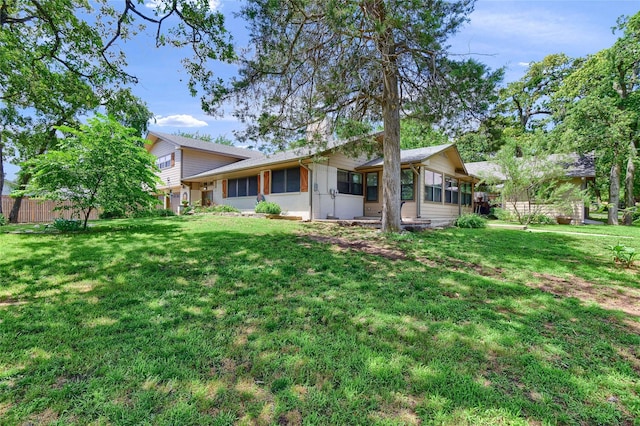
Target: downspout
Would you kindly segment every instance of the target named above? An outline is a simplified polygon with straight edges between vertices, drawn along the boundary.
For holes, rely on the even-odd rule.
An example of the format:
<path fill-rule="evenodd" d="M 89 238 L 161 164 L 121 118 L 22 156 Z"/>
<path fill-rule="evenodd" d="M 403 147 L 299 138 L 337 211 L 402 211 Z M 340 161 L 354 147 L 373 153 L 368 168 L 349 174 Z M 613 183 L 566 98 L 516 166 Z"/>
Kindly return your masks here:
<path fill-rule="evenodd" d="M 309 220 L 312 221 L 313 219 L 313 175 L 311 169 L 302 163 L 302 159 L 299 159 L 299 165 L 302 167 L 307 170 L 308 176 L 308 182 L 309 204 Z"/>

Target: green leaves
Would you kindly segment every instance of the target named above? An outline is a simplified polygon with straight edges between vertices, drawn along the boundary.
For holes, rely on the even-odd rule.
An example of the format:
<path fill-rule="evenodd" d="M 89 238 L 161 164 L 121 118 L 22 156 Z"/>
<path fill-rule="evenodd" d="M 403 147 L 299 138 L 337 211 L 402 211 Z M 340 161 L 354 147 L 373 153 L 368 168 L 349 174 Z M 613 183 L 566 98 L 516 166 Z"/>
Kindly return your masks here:
<path fill-rule="evenodd" d="M 71 209 L 83 216 L 85 228 L 90 212 L 95 209 L 133 211 L 153 206 L 158 201 L 151 193 L 158 181 L 155 171 L 154 157 L 143 148 L 145 141 L 136 135 L 136 129 L 125 128 L 112 118 L 100 116 L 88 120 L 88 125 L 80 126 L 80 130 L 61 125 L 58 130 L 66 135 L 58 149 L 39 156 L 27 163 L 33 174 L 33 178 L 24 192 L 39 198 L 48 199 L 60 202 L 69 200 L 72 204 Z"/>

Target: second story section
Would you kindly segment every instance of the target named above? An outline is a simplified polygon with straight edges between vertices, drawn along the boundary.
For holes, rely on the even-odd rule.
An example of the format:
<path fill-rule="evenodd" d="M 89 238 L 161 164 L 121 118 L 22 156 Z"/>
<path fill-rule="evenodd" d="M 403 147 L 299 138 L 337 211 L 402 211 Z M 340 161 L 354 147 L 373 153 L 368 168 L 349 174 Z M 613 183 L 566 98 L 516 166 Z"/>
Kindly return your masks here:
<path fill-rule="evenodd" d="M 168 190 L 180 186 L 184 177 L 193 175 L 243 160 L 263 156 L 260 152 L 242 148 L 214 143 L 160 132 L 150 131 L 146 138 L 151 142 L 147 146 L 147 150 L 157 158 L 157 164 L 160 170 L 160 178 L 162 182 L 158 190 Z"/>

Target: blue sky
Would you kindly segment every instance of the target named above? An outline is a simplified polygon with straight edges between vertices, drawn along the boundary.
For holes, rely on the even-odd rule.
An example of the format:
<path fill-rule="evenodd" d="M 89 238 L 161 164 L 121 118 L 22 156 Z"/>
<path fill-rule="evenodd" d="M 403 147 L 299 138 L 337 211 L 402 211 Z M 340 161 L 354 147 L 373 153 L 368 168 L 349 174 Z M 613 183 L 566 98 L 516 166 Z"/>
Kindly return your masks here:
<path fill-rule="evenodd" d="M 611 46 L 617 38 L 611 30 L 619 16 L 636 14 L 640 9 L 640 0 L 611 0 L 607 1 L 585 0 L 478 0 L 469 22 L 450 42 L 452 53 L 469 54 L 493 68 L 506 67 L 505 83 L 517 80 L 523 75 L 529 62 L 542 60 L 548 54 L 562 52 L 573 57 L 581 57 Z M 128 55 L 129 72 L 139 77 L 139 85 L 134 88 L 134 93 L 145 101 L 156 117 L 156 121 L 150 125 L 150 129 L 171 134 L 180 131 L 227 137 L 234 140 L 233 130 L 242 130 L 242 124 L 233 118 L 229 112 L 222 117 L 211 117 L 201 111 L 199 99 L 191 97 L 187 88 L 188 77 L 181 64 L 181 58 L 189 55 L 189 51 L 166 47 L 157 49 L 151 37 L 138 36 L 122 46 Z M 238 10 L 243 2 L 236 0 L 209 0 L 212 4 L 227 16 L 227 26 L 240 48 L 246 41 L 246 31 L 242 22 L 232 16 Z M 222 77 L 227 76 L 235 70 L 233 66 L 211 64 Z M 16 170 L 15 166 L 7 166 L 7 178 L 13 179 Z"/>
<path fill-rule="evenodd" d="M 505 83 L 519 79 L 525 73 L 528 62 L 537 61 L 552 53 L 562 52 L 574 57 L 584 56 L 611 46 L 616 39 L 611 30 L 619 16 L 635 14 L 640 8 L 640 2 L 636 0 L 604 1 L 577 0 L 551 1 L 521 0 L 517 1 L 499 0 L 479 0 L 465 28 L 451 40 L 452 52 L 463 54 L 471 53 L 477 59 L 494 68 L 506 66 Z M 201 111 L 199 99 L 189 96 L 186 86 L 187 77 L 180 67 L 181 52 L 174 49 L 152 50 L 151 41 L 147 39 L 148 53 L 131 62 L 134 72 L 140 77 L 141 83 L 135 93 L 145 100 L 158 119 L 150 129 L 170 133 L 178 131 L 198 132 L 215 136 L 224 135 L 233 139 L 233 130 L 242 129 L 242 124 L 233 119 L 230 113 L 221 118 L 209 117 Z M 233 13 L 239 10 L 241 2 L 234 0 L 220 0 L 217 7 L 229 18 L 229 29 L 239 44 L 246 41 L 243 23 L 232 18 Z M 219 67 L 221 75 L 227 75 L 233 68 Z"/>

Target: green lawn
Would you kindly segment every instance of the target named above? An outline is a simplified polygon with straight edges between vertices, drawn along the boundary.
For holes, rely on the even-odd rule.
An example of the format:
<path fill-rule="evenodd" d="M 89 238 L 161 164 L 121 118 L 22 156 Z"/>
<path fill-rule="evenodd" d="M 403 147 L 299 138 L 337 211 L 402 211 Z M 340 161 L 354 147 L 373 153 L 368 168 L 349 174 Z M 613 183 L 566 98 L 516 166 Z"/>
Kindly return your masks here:
<path fill-rule="evenodd" d="M 202 215 L 197 217 L 99 222 L 89 232 L 74 234 L 36 233 L 0 233 L 0 424 L 170 424 L 174 425 L 277 424 L 369 424 L 506 425 L 511 424 L 640 425 L 640 283 L 637 265 L 629 270 L 613 264 L 606 247 L 619 241 L 640 250 L 640 228 L 554 226 L 541 229 L 581 233 L 534 232 L 494 228 L 478 230 L 451 229 L 386 237 L 376 231 L 260 219 Z"/>

